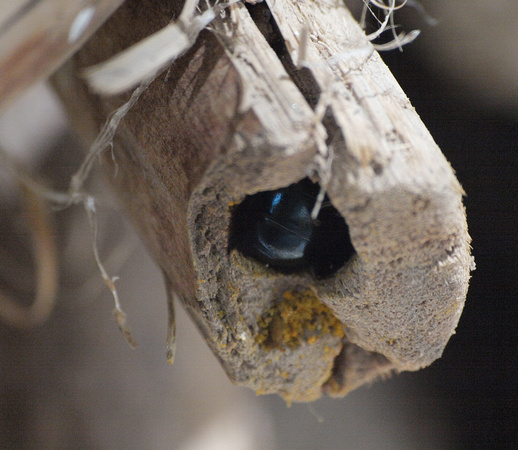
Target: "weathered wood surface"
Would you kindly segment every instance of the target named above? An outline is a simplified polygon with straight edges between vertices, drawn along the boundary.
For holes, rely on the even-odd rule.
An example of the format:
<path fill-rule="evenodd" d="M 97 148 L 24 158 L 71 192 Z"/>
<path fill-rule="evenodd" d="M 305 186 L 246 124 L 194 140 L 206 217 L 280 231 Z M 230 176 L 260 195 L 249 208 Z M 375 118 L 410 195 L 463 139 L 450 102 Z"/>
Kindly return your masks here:
<path fill-rule="evenodd" d="M 48 76 L 78 49 L 121 4 L 124 0 L 14 0 L 1 0 L 0 5 L 0 110 L 5 107 L 21 92 L 35 82 Z"/>
<path fill-rule="evenodd" d="M 292 401 L 311 401 L 324 393 L 339 395 L 392 370 L 416 370 L 439 358 L 459 319 L 467 290 L 471 260 L 461 189 L 452 170 L 400 88 L 343 5 L 336 1 L 302 2 L 291 0 L 253 6 L 250 13 L 242 3 L 234 6 L 228 16 L 211 24 L 216 33 L 202 32 L 194 48 L 151 85 L 125 119 L 115 140 L 115 159 L 119 168 L 114 182 L 142 237 L 164 272 L 169 287 L 180 298 L 233 381 L 261 393 L 277 393 Z M 288 185 L 309 175 L 328 187 L 328 196 L 347 221 L 356 255 L 330 279 L 317 280 L 309 273 L 283 275 L 228 249 L 231 209 L 247 195 Z M 78 71 L 105 59 L 155 31 L 179 14 L 179 5 L 153 0 L 128 1 L 58 75 L 55 81 L 80 129 L 92 139 L 99 125 L 126 97 L 100 98 L 90 94 Z M 302 25 L 310 27 L 303 70 L 296 69 Z"/>

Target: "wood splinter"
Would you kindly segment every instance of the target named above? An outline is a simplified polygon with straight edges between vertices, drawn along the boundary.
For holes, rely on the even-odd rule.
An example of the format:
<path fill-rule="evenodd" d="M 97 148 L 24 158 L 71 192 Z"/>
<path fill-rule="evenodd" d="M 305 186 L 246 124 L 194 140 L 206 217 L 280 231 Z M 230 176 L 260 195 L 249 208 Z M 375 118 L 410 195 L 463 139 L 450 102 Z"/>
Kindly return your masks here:
<path fill-rule="evenodd" d="M 463 307 L 472 263 L 461 189 L 451 168 L 402 91 L 344 5 L 333 0 L 307 2 L 268 0 L 256 5 L 235 4 L 211 24 L 212 31 L 203 31 L 190 51 L 174 63 L 167 74 L 157 78 L 122 122 L 114 141 L 119 175 L 113 180 L 129 214 L 164 273 L 171 296 L 179 297 L 232 381 L 261 393 L 277 393 L 289 401 L 312 401 L 324 394 L 340 396 L 363 384 L 392 371 L 417 370 L 439 358 L 458 321 Z M 83 134 L 93 138 L 103 120 L 128 97 L 98 97 L 90 92 L 81 77 L 81 70 L 103 61 L 166 25 L 181 13 L 179 2 L 129 0 L 57 75 L 54 81 Z M 306 252 L 325 220 L 306 216 L 318 194 L 310 190 L 313 182 L 326 189 L 320 214 L 333 207 L 346 223 L 351 250 L 341 265 L 319 275 L 313 263 L 305 264 Z M 258 222 L 250 242 L 274 251 L 268 263 L 243 251 L 235 243 L 233 220 L 244 200 L 264 191 Z M 308 26 L 303 62 L 298 61 L 301 24 Z M 309 198 L 291 186 L 308 179 Z M 322 251 L 333 253 L 323 240 Z M 292 221 L 289 214 L 307 222 Z M 168 350 L 174 348 L 171 335 Z"/>

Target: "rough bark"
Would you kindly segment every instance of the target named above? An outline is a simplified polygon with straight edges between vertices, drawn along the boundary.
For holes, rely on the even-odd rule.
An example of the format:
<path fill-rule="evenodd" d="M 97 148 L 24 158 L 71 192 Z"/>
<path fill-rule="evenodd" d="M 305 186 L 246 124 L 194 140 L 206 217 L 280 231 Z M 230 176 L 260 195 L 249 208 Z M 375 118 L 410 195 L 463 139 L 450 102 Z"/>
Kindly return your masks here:
<path fill-rule="evenodd" d="M 339 396 L 391 370 L 417 370 L 439 358 L 459 319 L 467 290 L 471 260 L 461 188 L 452 170 L 393 77 L 342 4 L 333 0 L 306 2 L 276 0 L 247 8 L 237 3 L 226 16 L 211 24 L 215 32 L 203 32 L 194 47 L 151 85 L 124 120 L 115 139 L 115 160 L 119 168 L 113 181 L 140 233 L 165 275 L 170 291 L 180 298 L 233 382 L 250 387 L 259 393 L 278 393 L 290 401 L 310 401 L 326 393 Z M 317 280 L 311 273 L 281 274 L 228 248 L 232 209 L 248 195 L 289 185 L 309 175 L 326 187 L 330 200 L 346 220 L 356 254 L 331 279 Z M 81 131 L 92 138 L 109 113 L 127 97 L 101 98 L 91 94 L 81 79 L 79 70 L 100 62 L 159 29 L 179 14 L 180 5 L 154 0 L 128 1 L 58 75 L 55 81 Z M 303 69 L 298 68 L 301 26 L 309 26 Z"/>

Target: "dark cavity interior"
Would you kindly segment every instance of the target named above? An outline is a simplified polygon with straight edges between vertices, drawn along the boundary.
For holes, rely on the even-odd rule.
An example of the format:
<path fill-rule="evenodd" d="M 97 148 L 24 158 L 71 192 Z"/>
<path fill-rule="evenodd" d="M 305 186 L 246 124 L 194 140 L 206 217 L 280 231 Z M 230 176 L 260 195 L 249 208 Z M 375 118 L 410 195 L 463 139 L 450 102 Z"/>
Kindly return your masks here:
<path fill-rule="evenodd" d="M 355 252 L 351 242 L 347 226 L 344 219 L 332 205 L 326 194 L 316 221 L 311 219 L 311 214 L 320 190 L 320 186 L 306 178 L 299 182 L 277 190 L 261 192 L 247 197 L 233 209 L 230 233 L 230 250 L 237 249 L 241 254 L 255 259 L 283 273 L 291 273 L 310 270 L 317 278 L 331 277 Z"/>

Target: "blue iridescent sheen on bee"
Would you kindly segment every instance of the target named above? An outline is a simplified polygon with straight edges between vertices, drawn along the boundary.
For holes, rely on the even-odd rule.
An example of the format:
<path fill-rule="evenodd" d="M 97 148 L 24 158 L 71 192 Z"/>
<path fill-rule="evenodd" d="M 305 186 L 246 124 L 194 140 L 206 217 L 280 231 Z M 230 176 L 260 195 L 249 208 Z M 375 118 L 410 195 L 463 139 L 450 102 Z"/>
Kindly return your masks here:
<path fill-rule="evenodd" d="M 332 205 L 326 195 L 317 219 L 313 220 L 311 215 L 320 187 L 307 178 L 297 183 L 274 191 L 261 192 L 245 198 L 234 210 L 231 227 L 230 248 L 235 248 L 244 255 L 260 261 L 284 273 L 290 273 L 302 270 L 310 270 L 319 278 L 331 276 L 355 253 L 351 243 L 347 226 L 344 219 Z"/>

